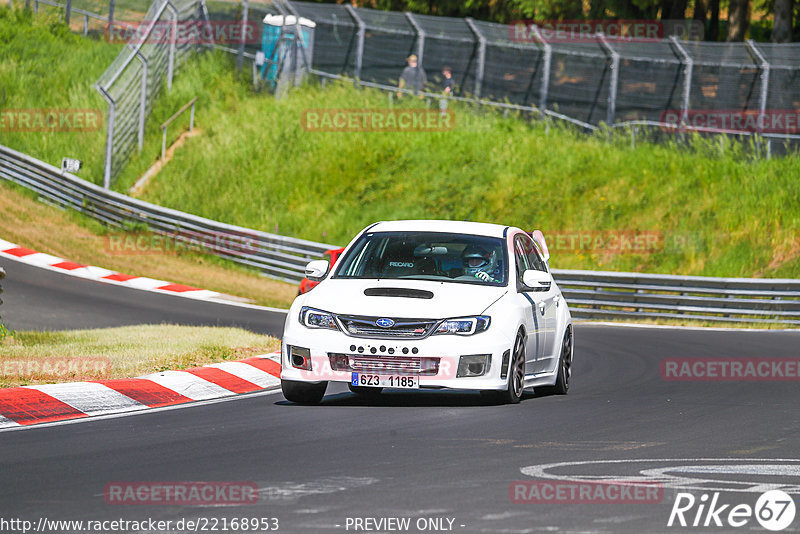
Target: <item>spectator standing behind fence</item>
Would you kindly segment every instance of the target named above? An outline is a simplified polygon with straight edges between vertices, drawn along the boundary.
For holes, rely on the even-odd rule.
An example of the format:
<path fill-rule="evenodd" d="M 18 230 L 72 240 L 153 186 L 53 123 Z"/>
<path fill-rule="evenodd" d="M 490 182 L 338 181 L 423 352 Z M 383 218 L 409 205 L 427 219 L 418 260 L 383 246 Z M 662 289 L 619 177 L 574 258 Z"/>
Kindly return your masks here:
<path fill-rule="evenodd" d="M 401 74 L 398 86 L 402 90 L 406 85 L 415 92 L 421 92 L 427 83 L 427 78 L 425 73 L 421 66 L 418 66 L 416 55 L 412 54 L 407 59 L 408 66 L 404 68 Z M 397 94 L 398 98 L 402 98 L 402 92 L 398 90 Z M 424 95 L 419 95 L 421 99 Z"/>
<path fill-rule="evenodd" d="M 442 114 L 446 114 L 448 105 L 447 101 L 447 97 L 454 96 L 455 92 L 455 84 L 452 75 L 452 69 L 448 66 L 444 66 L 442 72 L 443 77 L 442 86 L 442 91 L 446 98 L 440 98 L 439 104 L 440 110 Z"/>

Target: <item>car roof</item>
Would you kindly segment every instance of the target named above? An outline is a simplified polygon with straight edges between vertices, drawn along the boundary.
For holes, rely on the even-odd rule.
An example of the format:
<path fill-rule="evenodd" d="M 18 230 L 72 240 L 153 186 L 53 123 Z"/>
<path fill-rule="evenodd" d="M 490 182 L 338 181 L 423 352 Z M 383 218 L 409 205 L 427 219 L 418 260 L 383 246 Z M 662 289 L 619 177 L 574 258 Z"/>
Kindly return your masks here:
<path fill-rule="evenodd" d="M 387 221 L 377 223 L 369 228 L 370 232 L 416 231 L 421 232 L 437 232 L 460 233 L 474 235 L 503 238 L 509 227 L 503 225 L 465 221 L 439 220 L 400 220 L 398 221 Z"/>

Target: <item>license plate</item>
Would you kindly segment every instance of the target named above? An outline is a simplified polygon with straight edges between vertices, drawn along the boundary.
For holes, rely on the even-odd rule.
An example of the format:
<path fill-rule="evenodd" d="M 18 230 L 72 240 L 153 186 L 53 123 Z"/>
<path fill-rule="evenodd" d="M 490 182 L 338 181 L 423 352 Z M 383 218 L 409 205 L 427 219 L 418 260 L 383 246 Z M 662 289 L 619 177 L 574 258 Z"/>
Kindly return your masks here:
<path fill-rule="evenodd" d="M 351 383 L 353 386 L 372 387 L 394 388 L 415 389 L 419 388 L 419 376 L 390 375 L 361 373 L 353 372 L 351 378 Z"/>

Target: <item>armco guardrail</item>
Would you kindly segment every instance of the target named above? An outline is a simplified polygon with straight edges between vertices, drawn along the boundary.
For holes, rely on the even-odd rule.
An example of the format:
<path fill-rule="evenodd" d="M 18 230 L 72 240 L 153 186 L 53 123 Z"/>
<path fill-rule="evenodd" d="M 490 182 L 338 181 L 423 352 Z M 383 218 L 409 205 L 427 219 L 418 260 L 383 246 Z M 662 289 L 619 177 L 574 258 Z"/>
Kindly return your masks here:
<path fill-rule="evenodd" d="M 553 269 L 554 273 L 575 318 L 672 318 L 732 322 L 800 324 L 800 279 L 751 279 L 564 270 Z M 208 252 L 261 270 L 270 276 L 289 281 L 301 280 L 307 262 L 335 246 L 270 234 L 218 222 L 144 202 L 112 191 L 108 191 L 38 160 L 0 145 L 0 178 L 12 181 L 35 191 L 51 202 L 72 208 L 112 226 L 122 227 L 143 223 L 153 232 L 170 236 L 177 241 L 203 246 Z"/>
<path fill-rule="evenodd" d="M 800 324 L 800 279 L 755 279 L 604 272 L 569 270 L 553 270 L 573 316 L 587 318 L 672 318 L 730 322 L 767 322 L 791 324 Z"/>
<path fill-rule="evenodd" d="M 0 145 L 0 178 L 12 181 L 34 191 L 51 202 L 74 209 L 111 226 L 120 227 L 145 224 L 149 231 L 168 236 L 178 242 L 201 247 L 210 253 L 256 268 L 273 277 L 294 282 L 303 278 L 305 266 L 310 259 L 316 259 L 333 246 L 258 231 L 222 223 L 141 201 L 112 191 L 108 191 L 68 173 L 61 173 L 58 168 Z"/>

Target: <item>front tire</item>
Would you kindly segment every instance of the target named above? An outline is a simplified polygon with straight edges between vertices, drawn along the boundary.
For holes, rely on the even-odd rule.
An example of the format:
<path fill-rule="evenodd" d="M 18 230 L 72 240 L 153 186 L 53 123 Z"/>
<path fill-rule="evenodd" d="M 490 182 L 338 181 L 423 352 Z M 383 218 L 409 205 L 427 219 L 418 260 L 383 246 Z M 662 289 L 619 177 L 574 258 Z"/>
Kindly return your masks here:
<path fill-rule="evenodd" d="M 523 394 L 524 387 L 525 365 L 525 342 L 523 332 L 519 332 L 516 339 L 508 372 L 509 372 L 507 389 L 500 393 L 501 400 L 505 403 L 510 404 L 516 404 L 520 402 Z"/>
<path fill-rule="evenodd" d="M 557 395 L 567 395 L 570 384 L 573 353 L 573 345 L 572 330 L 569 325 L 566 330 L 558 365 L 558 372 L 554 385 L 544 388 L 546 393 Z"/>
<path fill-rule="evenodd" d="M 314 405 L 319 403 L 322 399 L 327 388 L 328 382 L 314 383 L 310 383 L 287 380 L 281 380 L 281 386 L 284 397 L 291 402 L 304 405 Z"/>

